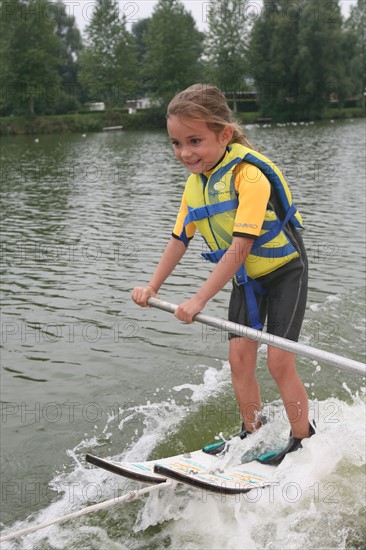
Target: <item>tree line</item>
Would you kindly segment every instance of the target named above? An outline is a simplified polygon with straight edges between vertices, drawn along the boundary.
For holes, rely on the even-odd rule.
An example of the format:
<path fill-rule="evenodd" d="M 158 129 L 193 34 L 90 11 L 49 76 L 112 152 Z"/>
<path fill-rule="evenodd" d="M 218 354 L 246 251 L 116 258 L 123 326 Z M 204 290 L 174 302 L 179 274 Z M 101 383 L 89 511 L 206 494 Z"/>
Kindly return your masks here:
<path fill-rule="evenodd" d="M 347 20 L 342 17 L 339 1 L 325 2 L 321 0 L 264 0 L 261 4 L 242 0 L 212 0 L 206 2 L 207 30 L 204 34 L 198 28 L 194 19 L 181 0 L 158 0 L 151 17 L 130 23 L 128 15 L 121 10 L 119 0 L 95 0 L 93 13 L 82 37 L 74 17 L 67 13 L 67 6 L 60 0 L 0 0 L 1 15 L 0 28 L 1 33 L 2 81 L 0 103 L 0 114 L 59 114 L 79 111 L 84 104 L 91 101 L 103 101 L 108 108 L 122 108 L 126 101 L 147 97 L 156 105 L 164 106 L 176 92 L 196 82 L 209 82 L 218 85 L 229 97 L 234 109 L 243 109 L 248 98 L 255 97 L 262 116 L 274 116 L 294 119 L 320 117 L 323 110 L 331 101 L 343 106 L 347 99 L 362 104 L 366 72 L 364 50 L 364 35 L 365 15 L 364 0 L 359 0 L 351 9 Z"/>

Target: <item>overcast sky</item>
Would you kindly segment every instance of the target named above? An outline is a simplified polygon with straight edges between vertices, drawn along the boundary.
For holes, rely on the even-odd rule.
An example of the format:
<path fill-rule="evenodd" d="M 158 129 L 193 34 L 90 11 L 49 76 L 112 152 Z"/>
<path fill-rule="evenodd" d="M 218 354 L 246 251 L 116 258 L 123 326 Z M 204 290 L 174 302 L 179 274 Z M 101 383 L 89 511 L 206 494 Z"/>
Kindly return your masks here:
<path fill-rule="evenodd" d="M 121 14 L 125 14 L 129 23 L 133 23 L 138 21 L 151 15 L 158 0 L 118 0 L 119 9 Z M 69 15 L 75 15 L 78 27 L 82 32 L 91 19 L 93 10 L 96 4 L 96 0 L 63 0 Z M 210 2 L 202 0 L 181 0 L 187 10 L 191 12 L 197 23 L 198 28 L 201 30 L 207 29 L 207 22 L 208 12 L 210 8 Z M 261 0 L 243 0 L 243 8 L 248 13 L 260 14 L 262 2 Z M 350 7 L 356 4 L 356 0 L 341 0 L 342 12 L 344 16 L 348 15 Z M 296 0 L 292 3 L 296 8 Z M 327 3 L 331 6 L 331 2 Z"/>

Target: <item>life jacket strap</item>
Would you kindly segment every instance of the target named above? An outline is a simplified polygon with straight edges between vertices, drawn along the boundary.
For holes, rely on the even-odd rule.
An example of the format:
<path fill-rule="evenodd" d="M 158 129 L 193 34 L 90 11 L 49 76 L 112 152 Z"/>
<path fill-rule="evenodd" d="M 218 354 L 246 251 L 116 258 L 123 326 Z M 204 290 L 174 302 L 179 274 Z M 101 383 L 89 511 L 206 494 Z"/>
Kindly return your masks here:
<path fill-rule="evenodd" d="M 249 152 L 244 156 L 243 160 L 250 163 L 259 168 L 262 173 L 267 177 L 275 189 L 279 197 L 281 202 L 286 208 L 288 203 L 288 199 L 284 190 L 283 185 L 278 175 L 271 164 L 257 157 Z M 297 212 L 297 208 L 293 204 L 290 208 L 294 207 L 295 208 L 291 213 L 291 215 L 288 221 L 291 221 L 294 227 L 298 228 L 302 228 L 302 225 L 298 219 L 293 215 Z"/>
<path fill-rule="evenodd" d="M 185 229 L 184 227 L 181 233 L 179 238 L 184 244 L 186 248 L 187 248 L 189 244 L 189 240 Z"/>
<path fill-rule="evenodd" d="M 199 221 L 217 214 L 223 213 L 228 211 L 237 209 L 238 205 L 238 201 L 236 198 L 212 204 L 208 204 L 201 207 L 193 208 L 189 207 L 189 211 L 185 218 L 184 223 L 184 227 L 192 222 Z"/>
<path fill-rule="evenodd" d="M 281 232 L 284 227 L 290 220 L 297 210 L 295 206 L 291 205 L 287 212 L 285 217 L 282 221 L 274 222 L 272 228 L 262 235 L 256 239 L 252 248 L 251 253 L 255 251 L 260 247 L 269 242 L 273 239 Z M 264 222 L 267 223 L 269 222 Z"/>
<path fill-rule="evenodd" d="M 256 280 L 252 278 L 248 277 L 244 264 L 243 264 L 236 273 L 235 278 L 238 285 L 243 287 L 245 294 L 250 324 L 251 328 L 259 330 L 263 330 L 263 325 L 260 321 L 260 315 L 256 297 L 256 294 L 263 295 L 267 295 L 268 291 Z"/>
<path fill-rule="evenodd" d="M 261 247 L 257 249 L 252 248 L 251 253 L 253 256 L 270 259 L 272 260 L 276 258 L 282 258 L 288 256 L 297 252 L 297 251 L 293 244 L 289 241 L 288 243 L 283 246 L 279 247 Z"/>
<path fill-rule="evenodd" d="M 256 298 L 256 294 L 265 295 L 269 292 L 256 280 L 248 277 L 244 264 L 238 269 L 235 275 L 236 283 L 244 288 L 250 323 L 251 328 L 262 330 L 264 325 L 260 321 L 259 311 Z M 201 256 L 205 259 L 213 263 L 218 263 L 227 251 L 227 247 L 226 249 L 214 251 L 207 253 L 201 253 Z"/>
<path fill-rule="evenodd" d="M 222 257 L 226 252 L 228 249 L 226 248 L 206 253 L 201 253 L 201 256 L 206 260 L 211 262 L 212 263 L 218 263 Z"/>

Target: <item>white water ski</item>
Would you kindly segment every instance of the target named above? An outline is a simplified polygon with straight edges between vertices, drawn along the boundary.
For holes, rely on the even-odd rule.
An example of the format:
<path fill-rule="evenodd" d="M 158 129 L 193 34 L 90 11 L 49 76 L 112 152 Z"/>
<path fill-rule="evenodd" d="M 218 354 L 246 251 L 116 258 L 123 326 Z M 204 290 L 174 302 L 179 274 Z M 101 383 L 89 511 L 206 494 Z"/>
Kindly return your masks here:
<path fill-rule="evenodd" d="M 86 457 L 87 462 L 112 472 L 134 480 L 155 484 L 165 482 L 167 478 L 196 487 L 213 492 L 225 494 L 235 494 L 244 493 L 254 489 L 263 488 L 275 483 L 274 479 L 275 467 L 263 464 L 257 461 L 252 461 L 232 467 L 222 467 L 222 459 L 218 456 L 213 456 L 199 450 L 194 452 L 152 461 L 131 463 L 99 458 L 89 454 Z"/>
<path fill-rule="evenodd" d="M 137 462 L 134 463 L 130 462 L 124 462 L 101 458 L 88 454 L 86 456 L 86 461 L 94 465 L 127 478 L 139 481 L 153 484 L 166 482 L 166 477 L 158 474 L 154 472 L 154 466 L 157 461 Z"/>

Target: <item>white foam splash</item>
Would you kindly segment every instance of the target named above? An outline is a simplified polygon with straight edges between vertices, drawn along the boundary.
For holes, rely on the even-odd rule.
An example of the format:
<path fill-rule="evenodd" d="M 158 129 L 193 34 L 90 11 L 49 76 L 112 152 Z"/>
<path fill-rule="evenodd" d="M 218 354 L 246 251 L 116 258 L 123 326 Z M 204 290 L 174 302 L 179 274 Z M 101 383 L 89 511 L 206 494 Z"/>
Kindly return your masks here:
<path fill-rule="evenodd" d="M 208 397 L 219 394 L 225 386 L 230 384 L 229 364 L 225 362 L 222 369 L 216 369 L 212 367 L 206 368 L 203 377 L 203 382 L 200 384 L 191 384 L 187 383 L 182 385 L 173 387 L 173 390 L 177 392 L 188 389 L 192 392 L 190 399 L 193 403 L 205 401 Z"/>
<path fill-rule="evenodd" d="M 189 549 L 216 548 L 228 549 L 319 548 L 343 548 L 363 545 L 365 495 L 363 490 L 365 457 L 365 401 L 358 395 L 353 395 L 350 404 L 335 398 L 312 402 L 311 406 L 317 425 L 317 435 L 304 442 L 302 450 L 287 456 L 276 472 L 277 483 L 273 488 L 235 496 L 216 495 L 184 486 L 152 494 L 134 506 L 128 503 L 102 516 L 98 514 L 61 526 L 54 526 L 30 535 L 15 543 L 4 543 L 2 550 L 25 550 L 44 547 L 53 549 L 80 548 L 95 549 L 100 548 L 134 550 L 142 547 L 164 547 L 169 540 L 169 547 Z M 84 467 L 78 454 L 99 441 L 97 437 L 84 440 L 68 453 L 76 461 L 73 470 L 56 475 L 50 484 L 60 498 L 24 522 L 18 522 L 12 526 L 11 531 L 31 526 L 82 508 L 92 503 L 108 499 L 136 488 L 137 484 L 96 468 Z M 176 430 L 188 413 L 188 408 L 172 399 L 132 408 L 124 420 L 138 417 L 144 427 L 143 432 L 138 439 L 124 455 L 125 460 L 145 459 L 168 432 Z M 226 363 L 221 369 L 204 368 L 202 383 L 188 385 L 192 404 L 205 399 L 218 385 L 222 388 L 230 379 Z M 268 405 L 274 413 L 270 422 L 251 439 L 253 447 L 262 438 L 273 445 L 279 438 L 285 441 L 288 435 L 288 425 L 281 412 L 279 401 Z M 243 451 L 239 445 L 233 446 L 231 456 L 240 456 Z M 130 527 L 128 535 L 118 535 L 125 527 L 126 521 Z M 344 386 L 350 397 L 352 390 Z M 110 418 L 107 429 L 112 430 Z M 123 528 L 114 529 L 122 522 Z"/>
<path fill-rule="evenodd" d="M 351 405 L 335 399 L 330 399 L 319 403 L 317 435 L 304 442 L 303 449 L 287 457 L 277 469 L 276 473 L 278 484 L 273 487 L 236 496 L 215 495 L 195 489 L 187 489 L 183 496 L 168 494 L 150 496 L 139 514 L 134 529 L 139 532 L 159 523 L 162 519 L 166 522 L 164 536 L 169 535 L 171 548 L 192 549 L 208 548 L 237 549 L 248 548 L 267 549 L 330 548 L 361 547 L 365 524 L 363 512 L 365 503 L 364 484 L 365 442 L 365 404 L 357 395 Z M 337 409 L 336 422 L 329 422 L 329 405 Z"/>

